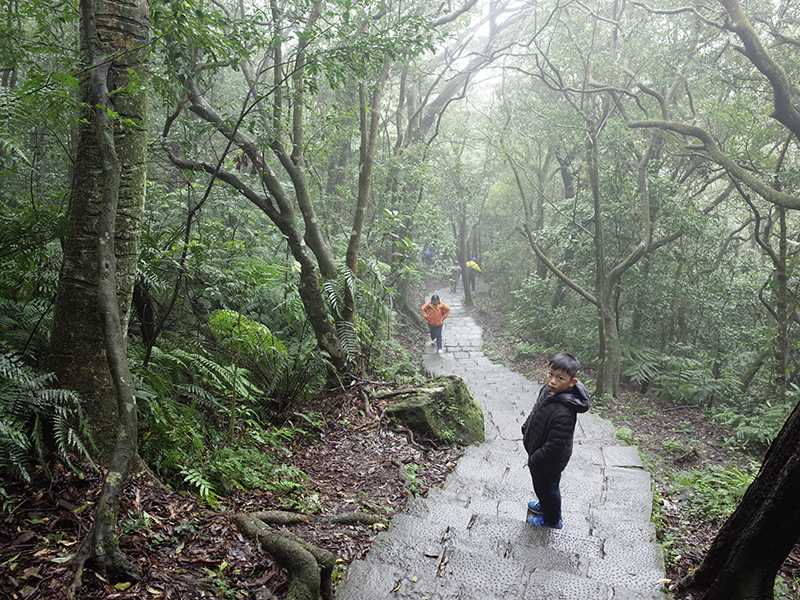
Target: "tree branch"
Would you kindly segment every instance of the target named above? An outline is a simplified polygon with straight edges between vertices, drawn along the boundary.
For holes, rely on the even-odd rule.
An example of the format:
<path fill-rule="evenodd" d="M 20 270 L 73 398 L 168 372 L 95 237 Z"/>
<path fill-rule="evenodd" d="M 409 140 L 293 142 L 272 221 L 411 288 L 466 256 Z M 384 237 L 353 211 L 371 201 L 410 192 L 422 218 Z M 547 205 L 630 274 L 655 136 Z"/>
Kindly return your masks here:
<path fill-rule="evenodd" d="M 631 122 L 626 125 L 631 128 L 642 128 L 655 127 L 677 133 L 684 136 L 696 138 L 701 141 L 703 145 L 699 150 L 705 151 L 712 160 L 721 166 L 732 176 L 739 180 L 770 203 L 794 209 L 800 209 L 800 197 L 790 195 L 779 191 L 765 184 L 739 165 L 719 148 L 709 133 L 700 127 L 676 122 L 660 120 L 644 120 Z"/>

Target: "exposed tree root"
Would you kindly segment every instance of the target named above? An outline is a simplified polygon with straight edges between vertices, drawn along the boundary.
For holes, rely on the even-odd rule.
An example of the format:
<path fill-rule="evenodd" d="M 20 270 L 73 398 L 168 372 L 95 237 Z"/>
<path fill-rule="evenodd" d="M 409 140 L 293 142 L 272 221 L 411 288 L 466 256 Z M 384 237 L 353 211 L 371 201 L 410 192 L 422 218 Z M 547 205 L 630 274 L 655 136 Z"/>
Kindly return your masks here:
<path fill-rule="evenodd" d="M 421 393 L 430 394 L 444 390 L 444 387 L 413 387 L 411 388 L 405 388 L 379 393 L 372 396 L 375 399 L 384 399 L 401 395 L 405 395 L 417 393 Z"/>
<path fill-rule="evenodd" d="M 353 512 L 344 513 L 333 515 L 325 515 L 313 516 L 305 514 L 284 511 L 275 510 L 271 511 L 263 511 L 251 513 L 250 516 L 271 525 L 288 525 L 304 523 L 310 523 L 315 521 L 342 524 L 362 524 L 373 525 L 381 523 L 385 525 L 386 519 L 379 516 L 370 514 Z"/>
<path fill-rule="evenodd" d="M 370 524 L 385 523 L 385 519 L 372 515 L 361 513 L 351 513 L 314 517 L 309 515 L 280 511 L 263 511 L 250 514 L 238 514 L 231 518 L 236 527 L 247 537 L 255 540 L 285 568 L 289 571 L 292 579 L 287 594 L 286 600 L 333 600 L 332 579 L 335 557 L 331 552 L 317 547 L 290 533 L 273 529 L 267 524 L 286 525 L 323 521 L 346 524 Z"/>
<path fill-rule="evenodd" d="M 84 567 L 90 567 L 107 580 L 113 582 L 129 581 L 134 582 L 142 580 L 142 573 L 128 559 L 119 547 L 118 539 L 114 535 L 106 536 L 103 529 L 94 527 L 90 531 L 77 554 L 69 561 L 75 572 L 68 594 L 68 598 L 75 598 L 77 591 L 81 586 Z"/>

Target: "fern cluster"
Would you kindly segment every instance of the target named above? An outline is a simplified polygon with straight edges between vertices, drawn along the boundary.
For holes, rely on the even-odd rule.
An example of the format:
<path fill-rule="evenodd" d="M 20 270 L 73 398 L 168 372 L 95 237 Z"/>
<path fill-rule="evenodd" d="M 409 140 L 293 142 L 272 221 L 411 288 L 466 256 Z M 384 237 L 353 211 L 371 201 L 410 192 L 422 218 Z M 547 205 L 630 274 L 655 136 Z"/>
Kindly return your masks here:
<path fill-rule="evenodd" d="M 261 489 L 280 492 L 288 506 L 305 502 L 304 473 L 284 467 L 277 459 L 285 450 L 286 442 L 303 431 L 270 426 L 261 418 L 264 390 L 254 383 L 252 371 L 234 364 L 222 364 L 225 355 L 211 355 L 179 349 L 167 351 L 155 348 L 149 368 L 140 371 L 140 455 L 157 474 L 172 485 L 191 489 L 212 505 L 218 497 L 236 490 Z M 217 327 L 224 331 L 233 318 L 243 326 L 235 328 L 244 348 L 248 340 L 254 344 L 263 330 L 230 314 L 217 315 Z"/>
<path fill-rule="evenodd" d="M 767 403 L 754 406 L 753 409 L 744 414 L 740 411 L 735 411 L 728 409 L 718 411 L 714 416 L 715 420 L 729 428 L 733 431 L 733 438 L 725 441 L 729 446 L 739 448 L 756 448 L 761 451 L 766 450 L 770 445 L 786 422 L 797 402 L 795 397 L 793 401 L 782 404 L 773 404 Z"/>
<path fill-rule="evenodd" d="M 0 352 L 0 468 L 5 469 L 25 482 L 30 482 L 38 470 L 46 471 L 49 458 L 54 453 L 72 468 L 76 469 L 72 456 L 76 455 L 91 462 L 88 449 L 91 443 L 87 422 L 77 397 L 73 392 L 47 387 L 53 380 L 52 374 L 39 374 L 21 362 L 20 358 L 6 352 Z"/>
<path fill-rule="evenodd" d="M 30 364 L 34 364 L 45 352 L 52 314 L 52 300 L 55 293 L 60 262 L 60 246 L 54 241 L 63 231 L 65 222 L 54 208 L 37 211 L 13 209 L 0 200 L 0 343 Z"/>
<path fill-rule="evenodd" d="M 729 404 L 740 396 L 741 383 L 732 373 L 724 371 L 715 376 L 710 370 L 711 360 L 683 356 L 664 354 L 653 350 L 624 347 L 623 352 L 623 369 L 622 374 L 634 382 L 649 387 L 650 391 L 666 402 L 695 404 L 706 407 L 720 403 Z"/>
<path fill-rule="evenodd" d="M 287 506 L 296 506 L 304 503 L 307 492 L 304 484 L 308 477 L 299 469 L 287 467 L 278 461 L 284 440 L 303 433 L 299 430 L 273 427 L 262 423 L 253 415 L 240 421 L 234 439 L 230 439 L 225 431 L 213 425 L 217 418 L 194 405 L 172 400 L 152 400 L 142 403 L 140 455 L 160 477 L 177 488 L 191 489 L 210 504 L 214 504 L 219 496 L 238 490 L 260 489 L 278 492 Z"/>

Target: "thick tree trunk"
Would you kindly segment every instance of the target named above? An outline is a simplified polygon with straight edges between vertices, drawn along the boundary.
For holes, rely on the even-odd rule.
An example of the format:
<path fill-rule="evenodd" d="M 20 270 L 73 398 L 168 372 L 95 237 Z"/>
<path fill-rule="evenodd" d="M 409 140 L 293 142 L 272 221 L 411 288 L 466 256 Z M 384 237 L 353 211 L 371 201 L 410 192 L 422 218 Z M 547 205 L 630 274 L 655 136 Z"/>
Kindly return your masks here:
<path fill-rule="evenodd" d="M 98 274 L 97 263 L 97 229 L 104 183 L 102 159 L 97 143 L 92 114 L 82 120 L 78 134 L 74 175 L 70 196 L 68 233 L 64 243 L 64 255 L 55 304 L 49 354 L 50 364 L 61 386 L 78 391 L 92 427 L 100 456 L 108 459 L 114 447 L 117 422 L 116 394 L 108 366 L 97 305 Z M 116 280 L 120 319 L 123 335 L 126 331 L 134 280 L 137 266 L 144 193 L 146 154 L 146 131 L 143 123 L 146 107 L 142 70 L 134 71 L 142 58 L 148 34 L 147 1 L 139 0 L 125 5 L 109 2 L 96 13 L 106 16 L 96 24 L 103 42 L 115 41 L 115 49 L 120 51 L 109 66 L 108 83 L 119 118 L 114 121 L 114 141 L 120 164 L 119 199 L 115 228 L 118 241 L 116 245 L 117 275 Z M 120 19 L 121 7 L 140 16 L 139 20 Z"/>
<path fill-rule="evenodd" d="M 748 489 L 740 505 L 723 525 L 700 567 L 680 584 L 679 590 L 687 600 L 772 600 L 775 577 L 783 562 L 800 539 L 800 458 L 797 441 L 800 437 L 800 404 L 798 404 L 769 449 L 757 478 Z"/>
<path fill-rule="evenodd" d="M 101 339 L 107 361 L 105 366 L 113 383 L 113 390 L 105 400 L 116 407 L 115 442 L 108 470 L 97 506 L 92 527 L 75 558 L 76 574 L 71 593 L 79 587 L 83 565 L 88 562 L 110 582 L 138 580 L 142 575 L 129 562 L 120 549 L 116 532 L 120 499 L 137 451 L 137 414 L 133 381 L 127 362 L 124 319 L 120 304 L 117 274 L 116 226 L 121 208 L 123 166 L 129 158 L 131 147 L 124 144 L 117 146 L 117 125 L 111 116 L 124 101 L 125 91 L 120 91 L 114 98 L 110 92 L 118 90 L 110 73 L 115 67 L 127 72 L 129 67 L 141 67 L 144 57 L 141 49 L 146 47 L 148 37 L 149 7 L 146 0 L 125 5 L 125 11 L 120 11 L 120 5 L 102 0 L 81 0 L 81 23 L 83 42 L 90 78 L 84 83 L 87 118 L 94 128 L 82 130 L 88 138 L 80 140 L 94 151 L 97 161 L 95 165 L 98 197 L 91 204 L 97 209 L 95 240 L 95 313 L 99 316 Z M 135 102 L 142 112 L 135 114 L 142 122 L 145 115 L 144 102 Z M 134 160 L 141 158 L 144 148 L 134 150 Z M 129 238 L 127 244 L 137 247 L 135 239 Z M 125 64 L 117 63 L 124 56 Z M 131 217 L 126 215 L 123 222 Z"/>

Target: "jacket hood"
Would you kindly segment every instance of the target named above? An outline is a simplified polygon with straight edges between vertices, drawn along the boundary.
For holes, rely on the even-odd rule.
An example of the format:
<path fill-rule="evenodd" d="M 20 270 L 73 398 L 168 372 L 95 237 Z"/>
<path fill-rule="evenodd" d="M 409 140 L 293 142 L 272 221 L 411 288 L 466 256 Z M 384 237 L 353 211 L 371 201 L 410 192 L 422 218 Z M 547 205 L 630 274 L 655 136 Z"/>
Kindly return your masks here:
<path fill-rule="evenodd" d="M 582 383 L 578 382 L 576 385 L 558 394 L 553 395 L 547 400 L 552 401 L 557 401 L 573 409 L 577 413 L 584 413 L 588 411 L 591 403 L 591 397 L 588 391 Z"/>

